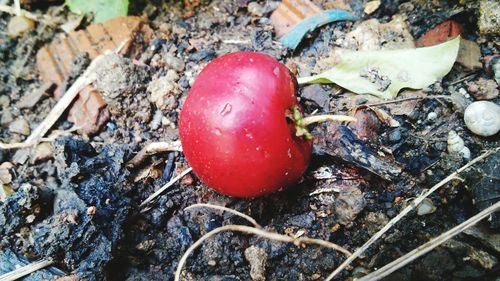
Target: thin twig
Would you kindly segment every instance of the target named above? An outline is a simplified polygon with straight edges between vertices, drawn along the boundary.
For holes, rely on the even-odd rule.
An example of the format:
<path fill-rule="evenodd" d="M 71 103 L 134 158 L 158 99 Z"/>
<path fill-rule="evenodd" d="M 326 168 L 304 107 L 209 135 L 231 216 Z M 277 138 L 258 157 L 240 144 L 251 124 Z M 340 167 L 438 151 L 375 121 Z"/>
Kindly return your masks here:
<path fill-rule="evenodd" d="M 21 16 L 21 8 L 20 1 L 18 0 L 14 0 L 14 4 L 15 10 L 17 16 Z"/>
<path fill-rule="evenodd" d="M 466 76 L 459 79 L 450 83 L 449 86 L 457 84 L 467 80 L 473 77 L 474 76 L 478 75 L 478 73 L 476 72 L 469 75 L 466 75 Z"/>
<path fill-rule="evenodd" d="M 366 106 L 370 107 L 371 106 L 377 106 L 390 104 L 408 101 L 414 100 L 427 99 L 441 99 L 439 98 L 446 99 L 451 99 L 451 97 L 450 96 L 440 95 L 433 95 L 435 96 L 417 97 L 412 97 L 399 99 L 387 101 L 384 101 L 370 104 L 366 104 Z"/>
<path fill-rule="evenodd" d="M 305 117 L 300 120 L 300 125 L 302 126 L 306 126 L 317 123 L 330 121 L 337 122 L 357 122 L 356 118 L 350 116 L 340 115 L 312 115 L 314 116 L 309 116 Z"/>
<path fill-rule="evenodd" d="M 129 166 L 134 167 L 140 164 L 147 157 L 154 154 L 169 151 L 177 151 L 182 152 L 182 147 L 180 141 L 175 141 L 173 142 L 156 142 L 150 143 L 143 148 L 126 164 Z"/>
<path fill-rule="evenodd" d="M 47 116 L 30 135 L 25 142 L 28 143 L 38 142 L 39 139 L 44 136 L 47 131 L 52 127 L 62 114 L 77 96 L 81 90 L 95 80 L 95 67 L 96 63 L 101 61 L 104 57 L 104 55 L 99 55 L 101 56 L 96 57 L 91 64 L 84 73 L 84 74 L 77 79 L 68 90 L 57 103 Z"/>
<path fill-rule="evenodd" d="M 226 211 L 241 217 L 245 219 L 252 224 L 257 228 L 262 228 L 262 226 L 256 222 L 256 220 L 249 216 L 236 210 L 222 206 L 215 205 L 211 204 L 202 203 L 198 203 L 189 206 L 184 209 L 186 211 L 196 208 L 204 208 L 202 207 L 210 208 L 218 210 Z"/>
<path fill-rule="evenodd" d="M 343 253 L 348 256 L 352 254 L 342 247 L 333 243 L 324 240 L 309 238 L 308 237 L 294 238 L 289 236 L 276 233 L 269 232 L 264 230 L 253 227 L 241 225 L 227 225 L 215 229 L 209 232 L 204 235 L 189 247 L 183 255 L 180 260 L 175 273 L 175 280 L 179 281 L 182 269 L 184 266 L 190 254 L 197 248 L 206 240 L 215 235 L 221 232 L 227 231 L 231 231 L 240 232 L 257 235 L 271 240 L 279 241 L 283 242 L 292 243 L 298 246 L 304 244 L 314 244 L 319 245 L 325 247 L 331 248 Z"/>
<path fill-rule="evenodd" d="M 78 78 L 66 92 L 49 113 L 46 117 L 38 126 L 25 141 L 27 143 L 35 142 L 35 143 L 39 141 L 55 123 L 76 97 L 82 89 L 91 83 L 96 79 L 96 66 L 105 58 L 105 54 L 96 57 L 87 68 L 83 74 Z M 124 40 L 114 51 L 115 53 L 119 53 L 123 47 L 127 44 L 129 40 Z"/>
<path fill-rule="evenodd" d="M 250 44 L 251 42 L 250 40 L 246 40 L 230 39 L 225 39 L 227 40 L 222 40 L 222 43 L 227 44 L 232 44 L 239 45 Z"/>
<path fill-rule="evenodd" d="M 60 136 L 64 135 L 68 135 L 75 131 L 79 130 L 80 128 L 79 126 L 75 126 L 67 130 L 58 130 L 53 132 L 49 137 L 43 138 L 40 139 L 39 142 L 52 142 Z M 0 149 L 14 149 L 31 147 L 37 145 L 37 143 L 35 142 L 25 143 L 27 142 L 23 142 L 19 143 L 14 143 L 8 144 L 0 143 Z"/>
<path fill-rule="evenodd" d="M 55 262 L 51 259 L 44 259 L 39 261 L 31 263 L 16 269 L 0 276 L 0 281 L 11 281 L 16 280 L 36 271 L 48 266 L 54 263 Z"/>
<path fill-rule="evenodd" d="M 15 10 L 17 9 L 6 5 L 0 4 L 0 12 L 3 12 L 8 13 L 14 15 L 18 15 L 18 12 Z M 25 10 L 21 9 L 20 11 L 20 15 L 35 21 L 40 21 L 40 17 Z"/>
<path fill-rule="evenodd" d="M 414 260 L 427 253 L 438 246 L 477 223 L 494 212 L 500 209 L 500 201 L 499 201 L 459 225 L 431 240 L 426 243 L 375 271 L 357 280 L 360 281 L 379 280 L 397 270 L 403 267 Z"/>
<path fill-rule="evenodd" d="M 157 197 L 162 193 L 168 188 L 174 184 L 183 177 L 187 174 L 192 171 L 192 168 L 190 167 L 179 174 L 179 175 L 172 179 L 166 184 L 159 189 L 147 198 L 140 204 L 140 208 L 142 208 Z"/>
<path fill-rule="evenodd" d="M 332 279 L 365 251 L 376 241 L 401 219 L 412 210 L 419 204 L 427 197 L 439 188 L 456 177 L 460 173 L 467 169 L 478 162 L 484 159 L 500 150 L 500 147 L 494 148 L 496 149 L 489 150 L 478 157 L 474 159 L 429 189 L 429 190 L 418 197 L 413 201 L 395 217 L 390 221 L 380 230 L 375 234 L 364 244 L 359 248 L 349 257 L 336 269 L 327 277 L 326 281 L 332 280 Z"/>

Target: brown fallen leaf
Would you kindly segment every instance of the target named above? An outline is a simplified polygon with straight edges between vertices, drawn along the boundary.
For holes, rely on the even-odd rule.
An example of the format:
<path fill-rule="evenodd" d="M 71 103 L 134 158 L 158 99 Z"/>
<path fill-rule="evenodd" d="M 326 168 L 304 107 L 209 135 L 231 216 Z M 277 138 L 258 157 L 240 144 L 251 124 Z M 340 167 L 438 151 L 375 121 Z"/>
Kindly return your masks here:
<path fill-rule="evenodd" d="M 482 63 L 480 62 L 481 54 L 480 47 L 476 42 L 468 40 L 461 38 L 460 41 L 460 46 L 457 58 L 457 62 L 465 67 L 470 70 L 482 69 Z"/>

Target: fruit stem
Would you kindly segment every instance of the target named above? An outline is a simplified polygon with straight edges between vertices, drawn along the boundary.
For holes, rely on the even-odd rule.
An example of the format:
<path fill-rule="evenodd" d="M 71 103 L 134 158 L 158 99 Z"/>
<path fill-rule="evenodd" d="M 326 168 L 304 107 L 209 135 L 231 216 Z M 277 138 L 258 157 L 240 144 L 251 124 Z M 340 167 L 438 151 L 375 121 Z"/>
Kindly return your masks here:
<path fill-rule="evenodd" d="M 339 122 L 355 122 L 356 118 L 350 116 L 340 115 L 317 115 L 313 116 L 303 117 L 300 121 L 300 125 L 304 127 L 315 123 L 319 123 L 328 121 Z"/>
<path fill-rule="evenodd" d="M 303 117 L 298 107 L 293 107 L 293 119 L 295 123 L 296 131 L 296 136 L 305 138 L 307 140 L 311 140 L 313 137 L 307 128 L 307 126 L 315 123 L 319 123 L 328 121 L 341 122 L 355 122 L 356 118 L 350 116 L 338 115 L 319 115 L 313 116 Z"/>

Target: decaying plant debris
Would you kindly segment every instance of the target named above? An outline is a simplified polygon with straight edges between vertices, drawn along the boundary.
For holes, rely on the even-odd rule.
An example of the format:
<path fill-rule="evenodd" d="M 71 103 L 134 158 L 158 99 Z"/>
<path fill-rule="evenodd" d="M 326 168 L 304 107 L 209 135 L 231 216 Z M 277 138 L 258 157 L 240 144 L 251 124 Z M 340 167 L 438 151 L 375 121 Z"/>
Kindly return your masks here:
<path fill-rule="evenodd" d="M 67 23 L 69 34 L 90 28 L 91 20 L 74 17 L 67 9 L 42 1 L 23 1 L 21 14 L 34 21 L 32 28 L 15 37 L 0 32 L 0 276 L 22 265 L 46 267 L 27 276 L 25 280 L 51 279 L 60 276 L 83 280 L 173 280 L 183 254 L 204 235 L 228 229 L 197 244 L 179 273 L 186 280 L 323 280 L 334 275 L 339 280 L 384 274 L 383 267 L 428 242 L 465 221 L 498 201 L 498 136 L 480 137 L 465 128 L 463 112 L 472 101 L 485 99 L 498 104 L 498 74 L 493 66 L 498 60 L 498 34 L 483 14 L 494 1 L 308 1 L 303 19 L 321 9 L 343 8 L 361 18 L 357 21 L 330 23 L 307 34 L 293 52 L 278 43 L 273 23 L 281 17 L 270 17 L 274 9 L 287 10 L 274 1 L 218 1 L 146 1 L 130 5 L 129 15 L 140 16 L 141 33 L 126 40 L 126 52 L 104 58 L 102 70 L 85 74 L 90 59 L 83 54 L 60 54 L 70 61 L 64 81 L 40 81 L 36 60 L 38 50 L 63 35 L 60 26 Z M 198 181 L 185 160 L 178 142 L 177 124 L 181 107 L 197 74 L 211 59 L 236 50 L 251 50 L 269 53 L 306 78 L 324 71 L 343 54 L 338 49 L 365 50 L 403 49 L 422 44 L 439 43 L 459 34 L 464 41 L 450 74 L 422 90 L 400 92 L 396 100 L 383 100 L 370 95 L 355 95 L 335 85 L 306 85 L 300 88 L 300 101 L 307 114 L 352 114 L 361 122 L 348 125 L 323 124 L 315 127 L 314 158 L 302 181 L 294 187 L 267 197 L 244 200 L 221 196 Z M 393 273 L 386 280 L 493 280 L 498 274 L 499 217 L 498 212 Z M 110 114 L 104 121 L 102 111 L 66 109 L 77 103 L 66 103 L 53 119 L 49 118 L 60 93 L 77 94 L 81 77 L 97 91 L 87 96 L 101 95 Z M 456 131 L 474 158 L 482 159 L 473 165 L 461 155 L 447 151 L 448 132 Z M 1 8 L 0 28 L 5 31 L 17 9 Z M 235 209 L 244 214 L 201 208 L 184 209 L 201 202 Z M 346 252 L 304 243 L 310 237 L 344 247 Z M 376 70 L 370 69 L 363 75 L 380 82 L 386 82 Z M 81 112 L 86 112 L 78 122 L 103 121 L 84 127 L 72 124 Z M 239 228 L 258 235 L 240 234 Z M 8 1 L 0 2 L 0 8 L 12 4 Z M 59 101 L 73 97 L 63 95 Z"/>

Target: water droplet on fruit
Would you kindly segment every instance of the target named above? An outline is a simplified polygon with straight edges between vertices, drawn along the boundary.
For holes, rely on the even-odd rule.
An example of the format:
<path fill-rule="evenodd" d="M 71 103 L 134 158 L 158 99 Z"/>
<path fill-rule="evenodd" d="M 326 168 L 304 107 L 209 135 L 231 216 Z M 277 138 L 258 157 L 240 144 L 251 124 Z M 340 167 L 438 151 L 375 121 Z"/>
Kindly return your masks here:
<path fill-rule="evenodd" d="M 292 158 L 291 149 L 288 149 L 287 153 L 289 158 L 291 159 Z"/>
<path fill-rule="evenodd" d="M 252 58 L 249 59 L 250 62 L 254 62 L 254 59 Z"/>
<path fill-rule="evenodd" d="M 221 130 L 217 128 L 214 130 L 214 132 L 217 136 L 221 136 L 222 134 Z"/>
<path fill-rule="evenodd" d="M 259 146 L 257 146 L 256 149 L 256 151 L 260 151 L 261 147 Z"/>
<path fill-rule="evenodd" d="M 275 67 L 273 71 L 273 73 L 277 76 L 279 76 L 280 72 L 279 67 Z"/>
<path fill-rule="evenodd" d="M 250 133 L 246 133 L 245 136 L 250 139 L 253 139 L 253 135 Z"/>
<path fill-rule="evenodd" d="M 226 104 L 225 104 L 223 108 L 220 112 L 221 115 L 224 116 L 230 113 L 232 109 L 232 106 L 228 103 Z"/>

